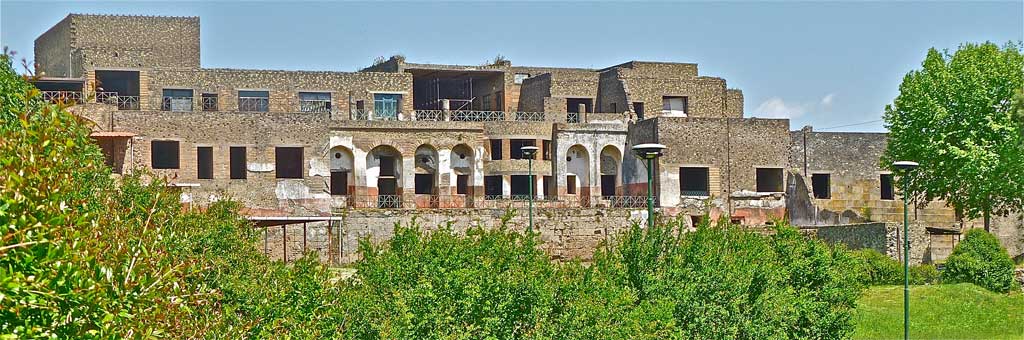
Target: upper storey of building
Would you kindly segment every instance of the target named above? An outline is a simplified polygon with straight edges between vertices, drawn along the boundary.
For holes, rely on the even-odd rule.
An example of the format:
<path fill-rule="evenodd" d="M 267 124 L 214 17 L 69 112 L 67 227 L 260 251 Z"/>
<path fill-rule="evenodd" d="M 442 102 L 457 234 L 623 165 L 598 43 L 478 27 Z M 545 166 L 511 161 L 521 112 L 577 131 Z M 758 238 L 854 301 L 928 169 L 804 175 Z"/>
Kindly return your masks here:
<path fill-rule="evenodd" d="M 679 117 L 743 118 L 743 92 L 728 88 L 725 79 L 698 75 L 696 64 L 633 61 L 601 69 L 514 66 L 507 60 L 476 66 L 408 63 L 404 57 L 394 57 L 357 72 L 325 72 L 234 69 L 207 69 L 200 66 L 199 18 L 71 14 L 39 37 L 35 43 L 37 73 L 44 78 L 36 84 L 55 98 L 94 98 L 117 103 L 121 110 L 302 112 L 331 114 L 332 119 L 373 120 L 516 120 L 576 123 L 616 120 L 638 120 L 660 116 Z"/>

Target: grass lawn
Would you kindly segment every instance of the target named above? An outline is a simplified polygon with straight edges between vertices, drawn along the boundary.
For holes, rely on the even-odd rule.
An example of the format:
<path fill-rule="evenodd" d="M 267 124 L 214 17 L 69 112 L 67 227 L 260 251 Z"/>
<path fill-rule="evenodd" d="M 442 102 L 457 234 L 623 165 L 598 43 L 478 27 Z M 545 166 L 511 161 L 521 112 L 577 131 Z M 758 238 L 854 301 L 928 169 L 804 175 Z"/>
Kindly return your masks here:
<path fill-rule="evenodd" d="M 910 286 L 910 338 L 915 339 L 1024 339 L 1024 295 L 1019 292 L 1009 294 L 997 294 L 971 284 Z M 903 286 L 877 286 L 868 288 L 858 301 L 857 313 L 854 318 L 856 328 L 853 339 L 895 339 L 903 337 Z"/>

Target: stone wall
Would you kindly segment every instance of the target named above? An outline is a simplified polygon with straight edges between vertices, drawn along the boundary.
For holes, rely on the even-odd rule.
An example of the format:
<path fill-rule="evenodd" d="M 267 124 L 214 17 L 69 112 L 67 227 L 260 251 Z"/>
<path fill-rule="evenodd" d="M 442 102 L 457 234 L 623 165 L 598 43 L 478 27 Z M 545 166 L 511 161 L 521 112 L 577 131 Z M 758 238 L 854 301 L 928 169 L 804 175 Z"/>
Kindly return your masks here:
<path fill-rule="evenodd" d="M 72 48 L 82 51 L 84 57 L 82 61 L 87 68 L 138 68 L 161 67 L 198 68 L 200 64 L 199 17 L 168 17 L 113 15 L 89 15 L 73 14 L 69 16 L 72 20 Z"/>
<path fill-rule="evenodd" d="M 414 218 L 420 227 L 429 232 L 448 226 L 454 231 L 461 234 L 471 227 L 499 228 L 506 209 L 455 209 L 387 210 L 368 209 L 364 210 L 350 210 L 339 216 L 341 220 L 332 223 L 322 222 L 298 223 L 282 226 L 258 227 L 264 229 L 264 246 L 268 255 L 273 259 L 280 260 L 286 256 L 290 262 L 302 256 L 304 244 L 306 252 L 314 252 L 323 261 L 333 263 L 351 263 L 359 258 L 358 241 L 367 238 L 376 243 L 384 242 L 393 236 L 395 224 L 410 225 Z M 615 209 L 549 209 L 537 208 L 534 214 L 534 230 L 540 233 L 541 247 L 552 259 L 559 260 L 579 259 L 585 261 L 591 260 L 595 251 L 604 243 L 614 241 L 614 237 L 630 226 L 633 221 L 642 221 L 647 217 L 643 210 Z M 509 230 L 524 232 L 529 224 L 525 209 L 518 209 L 506 226 Z"/>
<path fill-rule="evenodd" d="M 625 85 L 627 97 L 631 105 L 635 102 L 644 102 L 646 117 L 654 117 L 661 114 L 663 96 L 683 96 L 688 97 L 688 117 L 734 117 L 728 107 L 728 93 L 725 80 L 721 78 L 698 76 L 696 64 L 667 63 L 631 62 L 613 67 L 619 68 L 620 76 Z"/>
<path fill-rule="evenodd" d="M 80 63 L 73 63 L 74 56 L 72 46 L 72 16 L 68 16 L 49 29 L 35 40 L 34 47 L 35 71 L 37 75 L 49 77 L 76 77 L 81 75 L 82 68 Z"/>
<path fill-rule="evenodd" d="M 871 222 L 873 223 L 866 223 L 823 226 L 819 226 L 808 229 L 816 237 L 830 244 L 842 244 L 851 250 L 862 249 L 873 249 L 894 259 L 899 260 L 903 259 L 903 226 L 899 223 Z M 910 226 L 910 263 L 914 265 L 924 263 L 941 263 L 948 257 L 950 245 L 938 243 L 941 238 L 937 238 L 927 232 L 925 225 L 913 222 Z"/>

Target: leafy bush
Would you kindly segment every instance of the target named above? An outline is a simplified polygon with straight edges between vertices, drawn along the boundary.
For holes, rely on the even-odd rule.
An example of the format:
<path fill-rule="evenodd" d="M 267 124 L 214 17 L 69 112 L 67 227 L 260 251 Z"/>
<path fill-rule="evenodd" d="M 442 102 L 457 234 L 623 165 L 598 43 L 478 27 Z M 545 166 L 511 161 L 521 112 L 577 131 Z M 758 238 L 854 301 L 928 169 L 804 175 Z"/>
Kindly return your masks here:
<path fill-rule="evenodd" d="M 863 249 L 852 252 L 858 261 L 857 269 L 860 274 L 860 279 L 863 284 L 870 285 L 904 285 L 904 279 L 903 264 L 900 262 L 873 249 Z M 940 274 L 934 266 L 929 264 L 912 265 L 909 269 L 910 278 L 909 283 L 914 285 L 927 284 L 936 284 L 940 282 Z"/>
<path fill-rule="evenodd" d="M 991 234 L 981 229 L 972 229 L 967 232 L 964 238 L 955 248 L 947 260 L 942 276 L 943 282 L 956 283 L 973 283 L 995 292 L 1007 292 L 1015 287 L 1014 278 L 1014 265 L 1005 248 L 1000 245 L 998 239 Z"/>

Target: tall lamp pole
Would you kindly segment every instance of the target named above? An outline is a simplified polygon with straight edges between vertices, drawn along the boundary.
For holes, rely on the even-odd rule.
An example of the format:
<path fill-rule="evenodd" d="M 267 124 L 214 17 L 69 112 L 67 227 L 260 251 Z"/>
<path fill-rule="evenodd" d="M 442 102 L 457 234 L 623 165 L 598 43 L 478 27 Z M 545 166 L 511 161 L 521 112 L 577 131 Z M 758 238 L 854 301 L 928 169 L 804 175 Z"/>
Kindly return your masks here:
<path fill-rule="evenodd" d="M 904 339 L 909 340 L 909 249 L 910 245 L 909 240 L 909 224 L 908 220 L 909 194 L 909 183 L 906 178 L 908 174 L 920 165 L 912 161 L 895 161 L 892 165 L 895 169 L 899 170 L 901 178 L 904 183 L 904 190 L 902 194 L 904 206 L 903 212 L 904 212 L 903 220 L 904 228 L 904 292 Z"/>
<path fill-rule="evenodd" d="M 529 166 L 528 168 L 529 180 L 528 190 L 529 194 L 529 223 L 528 232 L 532 232 L 533 228 L 533 207 L 534 195 L 533 188 L 535 184 L 534 176 L 532 170 L 532 162 L 539 148 L 535 146 L 525 146 L 521 148 L 523 156 L 527 158 Z"/>
<path fill-rule="evenodd" d="M 653 160 L 661 156 L 663 151 L 667 147 L 661 144 L 648 143 L 633 146 L 632 149 L 638 158 L 646 160 L 647 172 L 647 197 L 648 219 L 648 227 L 653 227 L 654 223 L 654 211 L 653 188 Z"/>

